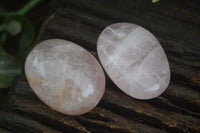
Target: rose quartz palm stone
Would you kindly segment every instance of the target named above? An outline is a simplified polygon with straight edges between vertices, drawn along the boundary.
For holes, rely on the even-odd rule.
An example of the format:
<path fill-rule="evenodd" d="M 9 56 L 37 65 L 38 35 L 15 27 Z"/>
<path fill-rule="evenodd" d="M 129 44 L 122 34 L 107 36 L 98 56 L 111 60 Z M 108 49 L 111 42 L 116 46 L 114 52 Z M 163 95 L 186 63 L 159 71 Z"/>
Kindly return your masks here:
<path fill-rule="evenodd" d="M 102 97 L 104 93 L 105 87 L 105 78 L 104 73 L 100 65 L 96 59 L 87 51 L 83 48 L 71 42 L 59 39 L 50 39 L 52 40 L 47 40 L 40 43 L 32 50 L 26 59 L 25 66 L 25 73 L 29 83 L 32 89 L 41 100 L 49 106 L 56 110 L 65 114 L 74 115 L 79 115 L 88 112 L 96 106 Z"/>
<path fill-rule="evenodd" d="M 106 27 L 100 35 L 97 43 L 97 47 L 98 55 L 103 66 L 105 70 L 111 79 L 122 91 L 131 96 L 138 99 L 150 99 L 159 96 L 167 87 L 169 83 L 170 79 L 170 71 L 168 61 L 164 51 L 159 42 L 150 32 L 142 27 L 135 24 L 127 23 L 117 23 Z"/>

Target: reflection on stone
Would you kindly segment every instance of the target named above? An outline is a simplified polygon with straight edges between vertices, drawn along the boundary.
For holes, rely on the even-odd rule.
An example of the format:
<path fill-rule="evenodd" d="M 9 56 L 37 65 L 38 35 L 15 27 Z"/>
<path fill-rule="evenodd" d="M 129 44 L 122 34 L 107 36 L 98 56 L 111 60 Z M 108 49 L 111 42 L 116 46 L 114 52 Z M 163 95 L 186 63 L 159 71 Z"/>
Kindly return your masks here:
<path fill-rule="evenodd" d="M 134 24 L 128 23 L 117 23 L 107 27 L 100 35 L 97 43 L 97 47 L 98 55 L 103 66 L 105 70 L 112 80 L 122 91 L 131 96 L 138 99 L 150 99 L 160 95 L 167 87 L 169 83 L 170 79 L 170 71 L 168 61 L 164 51 L 157 39 L 148 31 L 142 27 Z"/>
<path fill-rule="evenodd" d="M 89 111 L 95 107 L 103 96 L 105 88 L 105 78 L 104 73 L 100 65 L 96 59 L 87 51 L 83 48 L 71 42 L 63 40 L 57 39 L 51 39 L 40 43 L 31 51 L 26 60 L 25 65 L 25 70 L 26 76 L 31 87 L 38 97 L 45 103 L 49 106 L 60 112 L 71 115 L 77 115 L 85 113 Z"/>

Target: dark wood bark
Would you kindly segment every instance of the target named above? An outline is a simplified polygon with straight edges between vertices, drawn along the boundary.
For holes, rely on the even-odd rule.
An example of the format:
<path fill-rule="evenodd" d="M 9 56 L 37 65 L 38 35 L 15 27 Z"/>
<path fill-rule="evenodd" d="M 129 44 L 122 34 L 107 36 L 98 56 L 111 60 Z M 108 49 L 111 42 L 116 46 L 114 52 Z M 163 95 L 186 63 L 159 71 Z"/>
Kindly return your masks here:
<path fill-rule="evenodd" d="M 192 1 L 170 0 L 163 0 L 153 5 L 150 0 L 99 0 L 62 0 L 53 2 L 52 10 L 53 12 L 43 25 L 36 42 L 52 38 L 60 38 L 75 42 L 87 49 L 98 58 L 96 54 L 96 41 L 101 31 L 107 26 L 115 22 L 124 21 L 136 23 L 150 30 L 160 41 L 168 57 L 172 74 L 170 84 L 167 90 L 160 96 L 154 99 L 145 101 L 133 99 L 122 92 L 114 85 L 110 79 L 106 75 L 106 90 L 102 100 L 95 109 L 85 115 L 77 116 L 69 116 L 57 112 L 43 104 L 32 91 L 27 82 L 24 74 L 15 78 L 12 85 L 8 100 L 8 105 L 4 111 L 0 111 L 0 131 L 11 132 L 77 132 L 100 132 L 98 133 L 109 132 L 120 133 L 127 132 L 200 132 L 200 41 L 200 9 L 197 0 Z"/>

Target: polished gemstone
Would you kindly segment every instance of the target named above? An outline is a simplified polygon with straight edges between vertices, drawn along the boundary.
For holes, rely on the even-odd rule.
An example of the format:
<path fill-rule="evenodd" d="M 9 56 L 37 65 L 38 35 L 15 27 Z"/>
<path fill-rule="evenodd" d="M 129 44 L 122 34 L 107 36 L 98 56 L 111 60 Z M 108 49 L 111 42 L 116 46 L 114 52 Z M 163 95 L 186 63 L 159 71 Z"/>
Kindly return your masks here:
<path fill-rule="evenodd" d="M 88 112 L 96 106 L 102 97 L 104 93 L 105 87 L 105 78 L 104 73 L 100 65 L 93 55 L 91 55 L 88 51 L 76 44 L 71 42 L 59 39 L 51 39 L 42 42 L 37 45 L 30 53 L 26 59 L 25 66 L 25 73 L 28 81 L 31 87 L 38 97 L 45 103 L 49 106 L 58 111 L 66 114 L 73 115 L 79 115 Z"/>
<path fill-rule="evenodd" d="M 129 23 L 117 23 L 106 27 L 100 35 L 97 43 L 97 47 L 98 55 L 103 66 L 105 70 L 111 79 L 122 91 L 131 96 L 138 99 L 150 99 L 159 96 L 167 87 L 169 83 L 170 79 L 170 71 L 168 61 L 164 51 L 159 42 L 149 31 L 138 25 Z"/>

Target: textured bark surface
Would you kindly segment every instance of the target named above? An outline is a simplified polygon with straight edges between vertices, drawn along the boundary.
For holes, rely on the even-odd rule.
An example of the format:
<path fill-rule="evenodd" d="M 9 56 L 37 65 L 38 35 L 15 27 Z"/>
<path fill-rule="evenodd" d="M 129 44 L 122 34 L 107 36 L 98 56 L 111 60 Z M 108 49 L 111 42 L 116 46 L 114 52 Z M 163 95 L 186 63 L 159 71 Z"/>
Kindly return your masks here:
<path fill-rule="evenodd" d="M 95 109 L 85 115 L 77 116 L 69 116 L 57 112 L 43 104 L 32 91 L 27 82 L 24 74 L 15 78 L 9 95 L 7 108 L 0 112 L 0 132 L 35 132 L 81 132 L 85 133 L 94 132 L 105 133 L 112 132 L 116 133 L 129 132 L 200 132 L 200 41 L 200 10 L 198 0 L 189 1 L 173 0 L 163 0 L 153 5 L 150 0 L 68 0 L 53 1 L 52 8 L 53 12 L 43 25 L 39 36 L 36 42 L 52 38 L 62 38 L 79 44 L 93 53 L 97 58 L 96 51 L 96 42 L 99 34 L 105 27 L 115 22 L 120 22 L 125 21 L 135 23 L 144 27 L 151 31 L 160 41 L 168 57 L 172 74 L 171 82 L 167 90 L 160 96 L 154 99 L 145 101 L 137 100 L 126 95 L 117 88 L 107 76 L 106 82 L 106 90 L 102 100 Z"/>

